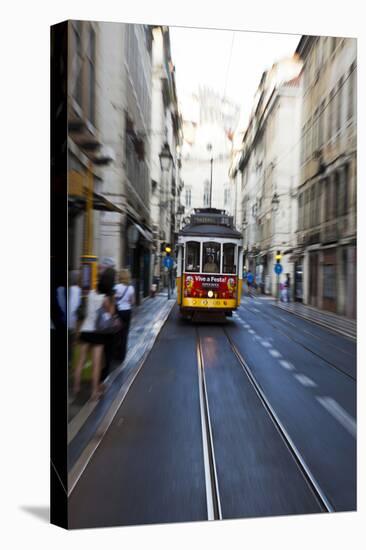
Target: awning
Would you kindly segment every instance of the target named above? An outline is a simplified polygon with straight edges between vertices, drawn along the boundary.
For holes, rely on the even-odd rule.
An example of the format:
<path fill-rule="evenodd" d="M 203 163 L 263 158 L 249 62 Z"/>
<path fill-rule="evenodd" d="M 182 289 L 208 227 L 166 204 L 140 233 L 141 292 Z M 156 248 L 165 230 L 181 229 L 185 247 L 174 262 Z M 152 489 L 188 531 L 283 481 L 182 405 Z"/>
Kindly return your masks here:
<path fill-rule="evenodd" d="M 116 205 L 107 199 L 103 196 L 94 192 L 93 195 L 93 208 L 96 210 L 108 211 L 112 211 L 117 212 L 123 214 L 123 211 Z"/>
<path fill-rule="evenodd" d="M 141 227 L 140 225 L 134 222 L 134 224 L 144 239 L 150 242 L 154 241 L 153 240 L 153 236 L 151 232 L 146 228 Z"/>
<path fill-rule="evenodd" d="M 93 192 L 93 210 L 113 212 L 117 212 L 123 215 L 123 211 L 117 206 L 103 196 L 97 193 Z M 73 195 L 69 194 L 68 199 L 69 206 L 77 210 L 85 210 L 85 205 L 86 201 L 84 196 L 77 195 Z"/>

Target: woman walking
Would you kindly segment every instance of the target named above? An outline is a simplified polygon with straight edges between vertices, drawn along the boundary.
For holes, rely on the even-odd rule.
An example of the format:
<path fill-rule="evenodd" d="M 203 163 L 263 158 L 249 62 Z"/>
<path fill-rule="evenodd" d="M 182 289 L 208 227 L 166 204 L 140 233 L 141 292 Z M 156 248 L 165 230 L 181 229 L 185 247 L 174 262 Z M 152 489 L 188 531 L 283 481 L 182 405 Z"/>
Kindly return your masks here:
<path fill-rule="evenodd" d="M 104 346 L 108 344 L 112 336 L 97 331 L 97 321 L 99 312 L 101 308 L 112 316 L 115 314 L 115 305 L 113 297 L 113 290 L 115 279 L 115 270 L 111 268 L 107 268 L 101 275 L 96 291 L 92 290 L 88 293 L 86 316 L 80 328 L 80 354 L 74 377 L 74 395 L 77 395 L 80 390 L 80 383 L 82 371 L 87 358 L 88 351 L 91 350 L 92 354 L 92 393 L 91 398 L 95 400 L 100 398 L 103 392 L 100 382 L 101 368 L 103 352 Z"/>
<path fill-rule="evenodd" d="M 131 284 L 131 277 L 128 269 L 122 269 L 120 272 L 120 283 L 115 286 L 115 295 L 117 307 L 117 311 L 122 324 L 121 334 L 120 361 L 124 361 L 127 351 L 127 347 L 128 335 L 131 318 L 132 308 L 135 303 L 135 293 L 134 288 Z"/>

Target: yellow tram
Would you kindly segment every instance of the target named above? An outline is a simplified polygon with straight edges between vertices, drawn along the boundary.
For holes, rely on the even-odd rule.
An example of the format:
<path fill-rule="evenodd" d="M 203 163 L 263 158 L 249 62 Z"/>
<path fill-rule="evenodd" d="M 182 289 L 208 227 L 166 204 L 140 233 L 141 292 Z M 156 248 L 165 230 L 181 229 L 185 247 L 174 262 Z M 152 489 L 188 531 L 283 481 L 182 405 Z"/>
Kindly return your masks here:
<path fill-rule="evenodd" d="M 183 316 L 192 319 L 197 312 L 214 313 L 220 313 L 227 316 L 231 316 L 233 311 L 240 305 L 242 287 L 243 253 L 241 235 L 234 227 L 233 218 L 224 211 L 212 208 L 202 208 L 194 210 L 189 222 L 179 233 L 178 238 L 177 263 L 177 301 Z"/>

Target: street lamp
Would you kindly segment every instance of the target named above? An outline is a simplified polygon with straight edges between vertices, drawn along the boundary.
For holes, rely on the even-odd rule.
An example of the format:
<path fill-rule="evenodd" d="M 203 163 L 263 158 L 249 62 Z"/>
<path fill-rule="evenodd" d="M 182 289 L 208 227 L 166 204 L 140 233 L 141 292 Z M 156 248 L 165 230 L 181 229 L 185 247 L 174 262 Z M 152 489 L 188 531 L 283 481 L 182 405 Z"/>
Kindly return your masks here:
<path fill-rule="evenodd" d="M 280 200 L 278 195 L 277 192 L 274 192 L 271 202 L 273 211 L 275 213 L 277 213 L 279 206 Z M 280 276 L 278 272 L 276 271 L 277 286 L 276 299 L 277 303 L 279 300 L 280 286 Z M 275 218 L 274 216 L 273 225 L 273 238 L 275 241 Z M 281 257 L 277 251 L 276 260 L 277 264 L 281 263 L 280 262 Z"/>
<path fill-rule="evenodd" d="M 277 192 L 274 192 L 271 202 L 273 211 L 276 212 L 278 211 L 280 201 Z"/>
<path fill-rule="evenodd" d="M 162 172 L 168 173 L 169 172 L 173 162 L 173 157 L 170 150 L 169 145 L 166 141 L 159 155 L 160 164 Z M 167 271 L 168 269 L 167 276 L 168 298 L 170 298 L 171 276 L 171 267 L 166 266 Z M 162 201 L 160 201 L 160 206 L 162 206 Z"/>
<path fill-rule="evenodd" d="M 213 157 L 211 156 L 210 162 L 211 166 L 210 177 L 210 209 L 212 206 L 212 180 L 213 162 Z M 212 150 L 212 145 L 213 144 L 209 143 L 207 145 L 207 151 L 211 152 Z"/>
<path fill-rule="evenodd" d="M 163 147 L 159 155 L 161 170 L 164 172 L 169 172 L 171 166 L 173 161 L 173 159 L 169 146 L 167 142 L 165 142 Z"/>

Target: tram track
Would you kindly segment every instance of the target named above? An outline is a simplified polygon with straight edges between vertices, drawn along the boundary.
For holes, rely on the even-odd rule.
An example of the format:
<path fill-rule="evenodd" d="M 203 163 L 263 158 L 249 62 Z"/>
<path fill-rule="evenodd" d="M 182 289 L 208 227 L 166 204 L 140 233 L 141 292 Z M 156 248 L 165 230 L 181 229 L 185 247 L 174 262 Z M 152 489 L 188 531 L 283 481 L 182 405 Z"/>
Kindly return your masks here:
<path fill-rule="evenodd" d="M 278 332 L 286 336 L 290 340 L 295 343 L 299 345 L 304 349 L 311 353 L 315 356 L 320 359 L 330 367 L 336 370 L 349 378 L 356 383 L 356 378 L 351 374 L 346 371 L 342 368 L 335 364 L 323 355 L 315 351 L 310 347 L 306 345 L 298 339 L 293 337 L 289 335 L 289 333 L 279 327 L 278 324 L 273 322 L 273 318 L 269 315 L 261 311 L 257 310 L 255 312 L 249 307 L 243 304 L 242 301 L 241 308 L 247 311 L 256 316 L 259 315 L 270 325 Z M 300 330 L 297 326 L 290 322 L 286 320 L 281 320 L 282 322 L 300 331 L 304 334 L 307 334 L 313 338 L 317 338 L 320 342 L 322 339 L 308 331 L 302 329 Z M 351 354 L 341 348 L 334 346 L 333 347 L 349 357 L 351 357 Z"/>
<path fill-rule="evenodd" d="M 331 512 L 335 510 L 332 504 L 327 497 L 289 434 L 274 410 L 245 359 L 234 343 L 226 328 L 220 326 L 220 330 L 230 348 L 233 355 L 241 368 L 247 383 L 255 394 L 269 419 L 272 426 L 280 437 L 304 482 L 317 505 L 319 512 Z M 217 463 L 215 455 L 215 442 L 210 410 L 215 408 L 214 399 L 207 386 L 205 370 L 211 366 L 204 360 L 204 348 L 205 344 L 200 333 L 201 328 L 197 327 L 197 351 L 200 391 L 201 397 L 201 415 L 204 419 L 202 423 L 202 434 L 205 458 L 206 486 L 208 509 L 208 519 L 223 519 L 225 511 L 225 501 L 221 498 L 219 489 L 221 480 L 218 474 Z"/>
<path fill-rule="evenodd" d="M 220 498 L 218 481 L 211 423 L 204 367 L 201 344 L 198 329 L 196 329 L 197 339 L 197 354 L 198 370 L 199 386 L 200 404 L 201 418 L 202 434 L 205 477 L 207 508 L 208 520 L 222 519 L 221 505 Z"/>

